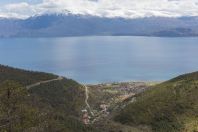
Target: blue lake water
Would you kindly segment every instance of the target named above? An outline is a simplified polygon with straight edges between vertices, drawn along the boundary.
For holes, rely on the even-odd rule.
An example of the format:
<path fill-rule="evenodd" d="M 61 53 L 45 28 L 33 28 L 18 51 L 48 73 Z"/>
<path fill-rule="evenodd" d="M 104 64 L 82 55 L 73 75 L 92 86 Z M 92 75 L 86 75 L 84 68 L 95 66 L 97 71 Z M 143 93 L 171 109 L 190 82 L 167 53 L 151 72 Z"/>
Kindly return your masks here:
<path fill-rule="evenodd" d="M 22 68 L 30 70 L 49 72 L 68 77 L 83 83 L 99 83 L 108 82 L 127 81 L 131 80 L 136 81 L 157 81 L 166 80 L 181 74 L 189 72 L 198 71 L 198 38 L 170 38 L 148 37 L 117 37 L 109 36 L 107 37 L 76 37 L 54 38 L 22 38 L 0 39 L 0 64 L 8 65 L 14 67 Z"/>

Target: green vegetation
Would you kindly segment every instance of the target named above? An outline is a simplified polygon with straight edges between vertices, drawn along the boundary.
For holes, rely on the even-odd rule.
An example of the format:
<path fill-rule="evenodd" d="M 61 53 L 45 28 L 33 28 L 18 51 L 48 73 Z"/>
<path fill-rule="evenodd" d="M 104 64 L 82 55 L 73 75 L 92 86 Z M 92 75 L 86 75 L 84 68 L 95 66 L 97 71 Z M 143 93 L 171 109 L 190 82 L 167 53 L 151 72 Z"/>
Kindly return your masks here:
<path fill-rule="evenodd" d="M 29 102 L 30 96 L 29 98 L 27 90 L 17 83 L 10 81 L 6 81 L 0 85 L 0 124 L 1 122 L 0 129 L 2 131 L 6 131 L 10 132 L 14 131 L 18 132 L 23 131 L 41 123 L 39 119 L 43 118 L 42 117 L 41 115 L 39 118 L 39 113 L 38 109 L 37 109 L 31 105 L 27 105 L 31 102 Z"/>
<path fill-rule="evenodd" d="M 95 124 L 87 126 L 83 125 L 81 119 L 82 115 L 81 110 L 86 106 L 84 101 L 85 99 L 85 92 L 83 87 L 75 81 L 65 78 L 58 80 L 56 75 L 39 72 L 34 72 L 16 69 L 0 65 L 0 132 L 70 132 L 93 132 L 102 131 L 106 132 L 113 131 L 111 132 L 124 131 L 122 132 L 135 131 L 139 132 L 150 131 L 151 127 L 153 131 L 160 132 L 194 132 L 198 131 L 198 72 L 184 75 L 178 77 L 163 83 L 155 85 L 151 84 L 151 88 L 143 93 L 134 96 L 136 101 L 127 105 L 123 110 L 122 107 L 116 111 L 111 111 L 112 106 L 109 108 L 112 113 Z M 108 87 L 110 86 L 101 89 L 101 87 L 95 88 L 90 87 L 90 95 L 89 102 L 94 110 L 98 110 L 101 103 L 111 103 L 111 101 L 115 101 L 115 97 L 119 96 L 119 92 L 115 92 L 115 87 Z M 51 80 L 56 78 L 57 80 L 39 84 L 27 89 L 26 86 L 43 81 Z M 128 104 L 128 102 L 119 102 L 123 104 L 116 103 L 115 107 L 118 105 Z M 127 100 L 130 101 L 131 97 Z M 111 118 L 114 118 L 116 122 Z"/>
<path fill-rule="evenodd" d="M 84 88 L 79 84 L 73 80 L 64 78 L 63 80 L 59 80 L 47 83 L 41 84 L 30 89 L 26 89 L 25 87 L 34 83 L 47 80 L 56 79 L 58 76 L 50 74 L 39 72 L 23 71 L 25 70 L 16 69 L 0 65 L 0 132 L 18 132 L 25 131 L 38 132 L 36 131 L 43 132 L 88 132 L 97 131 L 92 128 L 83 125 L 81 121 L 81 109 L 85 107 L 84 98 Z"/>
<path fill-rule="evenodd" d="M 198 76 L 198 72 L 193 73 L 180 76 L 171 80 L 152 87 L 153 88 L 143 93 L 136 96 L 136 102 L 129 105 L 118 114 L 115 118 L 115 120 L 128 125 L 134 126 L 138 126 L 142 125 L 151 126 L 153 131 L 160 132 L 194 132 L 198 131 Z"/>
<path fill-rule="evenodd" d="M 53 79 L 57 77 L 56 75 L 40 72 L 35 72 L 27 71 L 15 68 L 13 68 L 6 66 L 0 65 L 0 83 L 1 83 L 7 80 L 10 80 L 20 83 L 20 84 L 25 86 L 28 85 L 41 81 L 43 81 Z"/>

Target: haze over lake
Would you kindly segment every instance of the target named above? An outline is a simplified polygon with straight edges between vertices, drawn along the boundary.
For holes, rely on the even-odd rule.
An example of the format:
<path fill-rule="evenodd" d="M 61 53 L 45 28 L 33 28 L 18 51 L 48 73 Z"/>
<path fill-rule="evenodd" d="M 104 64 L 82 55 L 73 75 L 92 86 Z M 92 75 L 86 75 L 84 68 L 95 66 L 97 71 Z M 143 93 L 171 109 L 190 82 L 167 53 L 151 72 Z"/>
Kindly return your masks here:
<path fill-rule="evenodd" d="M 25 69 L 32 70 L 49 72 L 68 77 L 83 83 L 97 83 L 123 81 L 127 81 L 131 80 L 138 81 L 157 81 L 166 80 L 181 74 L 198 70 L 198 38 L 171 38 L 149 37 L 118 37 L 108 36 L 106 37 L 76 37 L 54 38 L 12 38 L 0 39 L 0 64 L 2 64 Z"/>

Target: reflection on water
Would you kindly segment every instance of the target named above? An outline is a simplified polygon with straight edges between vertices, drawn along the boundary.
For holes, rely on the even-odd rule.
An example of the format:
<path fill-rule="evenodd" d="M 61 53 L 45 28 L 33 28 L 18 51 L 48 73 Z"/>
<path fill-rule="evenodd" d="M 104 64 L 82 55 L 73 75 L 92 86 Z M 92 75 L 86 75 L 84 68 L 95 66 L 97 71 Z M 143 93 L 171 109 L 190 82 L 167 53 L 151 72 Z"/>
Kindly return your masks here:
<path fill-rule="evenodd" d="M 146 37 L 112 37 L 77 37 L 55 38 L 27 38 L 5 39 L 0 39 L 0 63 L 16 67 L 54 73 L 72 78 L 80 82 L 87 83 L 114 82 L 115 81 L 142 80 L 165 80 L 173 77 L 177 75 L 198 70 L 198 38 L 168 38 Z"/>

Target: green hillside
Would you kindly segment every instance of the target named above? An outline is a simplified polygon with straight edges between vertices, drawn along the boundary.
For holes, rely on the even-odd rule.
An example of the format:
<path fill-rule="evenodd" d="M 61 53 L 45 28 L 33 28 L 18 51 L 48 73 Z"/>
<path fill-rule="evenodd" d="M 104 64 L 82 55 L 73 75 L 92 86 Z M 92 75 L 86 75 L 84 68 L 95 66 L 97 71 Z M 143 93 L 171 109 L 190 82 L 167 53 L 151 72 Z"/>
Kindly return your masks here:
<path fill-rule="evenodd" d="M 6 66 L 0 65 L 0 83 L 1 83 L 6 80 L 10 80 L 18 82 L 23 85 L 25 86 L 28 85 L 41 81 L 49 80 L 57 77 L 56 75 L 40 72 L 33 72 L 20 69 L 14 68 L 13 68 Z"/>
<path fill-rule="evenodd" d="M 128 103 L 127 107 L 118 107 L 121 109 L 116 109 L 110 112 L 108 116 L 103 118 L 94 124 L 89 125 L 87 126 L 82 123 L 82 115 L 81 110 L 85 108 L 85 88 L 73 80 L 65 78 L 61 78 L 56 75 L 39 72 L 27 71 L 0 65 L 0 132 L 14 131 L 15 132 L 93 132 L 98 132 L 102 131 L 107 132 L 131 132 L 135 131 L 140 132 L 148 131 L 152 130 L 158 132 L 194 132 L 198 131 L 198 72 L 182 75 L 166 82 L 149 87 L 146 91 L 140 94 L 130 97 L 125 101 L 115 104 L 115 106 L 123 106 Z M 93 110 L 100 110 L 99 105 L 100 107 L 101 102 L 108 103 L 107 101 L 120 96 L 118 95 L 106 90 L 117 90 L 113 87 L 102 89 L 100 87 L 94 86 L 90 87 L 90 97 L 89 102 Z M 131 98 L 136 101 L 130 104 L 127 101 L 131 101 Z M 117 86 L 118 90 L 123 86 Z"/>
<path fill-rule="evenodd" d="M 96 131 L 91 128 L 84 126 L 81 122 L 81 111 L 85 106 L 84 100 L 85 98 L 84 93 L 84 89 L 81 85 L 74 81 L 70 79 L 63 78 L 62 80 L 53 81 L 48 83 L 44 83 L 34 87 L 27 89 L 26 86 L 39 82 L 59 78 L 56 75 L 39 72 L 35 72 L 22 70 L 0 65 L 0 98 L 3 98 L 0 101 L 0 131 L 6 132 L 10 129 L 17 132 L 26 131 L 35 131 L 62 132 L 81 132 Z M 11 123 L 9 122 L 9 118 L 13 118 Z M 5 114 L 9 111 L 13 111 L 7 114 Z"/>
<path fill-rule="evenodd" d="M 182 75 L 171 80 L 160 84 L 155 86 L 151 89 L 141 94 L 136 96 L 136 101 L 123 109 L 115 118 L 115 120 L 124 124 L 135 126 L 150 126 L 153 131 L 160 132 L 198 132 L 198 72 Z"/>

